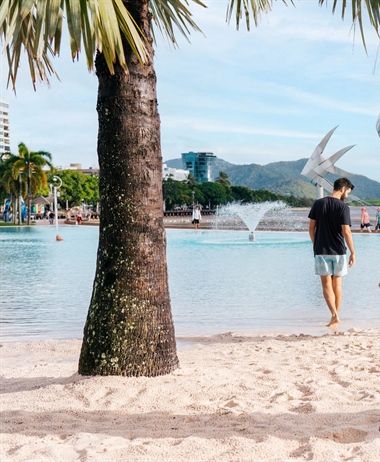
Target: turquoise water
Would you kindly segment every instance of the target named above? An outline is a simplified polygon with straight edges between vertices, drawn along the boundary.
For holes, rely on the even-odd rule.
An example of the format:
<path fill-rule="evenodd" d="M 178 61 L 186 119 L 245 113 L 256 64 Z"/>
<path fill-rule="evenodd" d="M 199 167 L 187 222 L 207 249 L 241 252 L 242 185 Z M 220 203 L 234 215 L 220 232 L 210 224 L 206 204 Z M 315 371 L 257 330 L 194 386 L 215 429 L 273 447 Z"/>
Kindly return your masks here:
<path fill-rule="evenodd" d="M 224 332 L 275 332 L 320 334 L 329 332 L 325 325 L 329 319 L 329 313 L 322 298 L 319 278 L 314 275 L 312 250 L 308 234 L 303 232 L 256 232 L 256 242 L 249 242 L 247 231 L 223 231 L 167 229 L 167 248 L 170 291 L 175 328 L 177 336 L 191 336 Z M 65 240 L 57 243 L 55 228 L 46 226 L 17 228 L 0 228 L 0 279 L 1 337 L 3 341 L 20 341 L 36 339 L 81 338 L 90 300 L 95 269 L 98 234 L 98 227 L 60 227 L 59 232 Z M 339 329 L 380 327 L 379 296 L 380 272 L 378 268 L 380 235 L 354 234 L 358 263 L 343 280 L 344 292 Z"/>

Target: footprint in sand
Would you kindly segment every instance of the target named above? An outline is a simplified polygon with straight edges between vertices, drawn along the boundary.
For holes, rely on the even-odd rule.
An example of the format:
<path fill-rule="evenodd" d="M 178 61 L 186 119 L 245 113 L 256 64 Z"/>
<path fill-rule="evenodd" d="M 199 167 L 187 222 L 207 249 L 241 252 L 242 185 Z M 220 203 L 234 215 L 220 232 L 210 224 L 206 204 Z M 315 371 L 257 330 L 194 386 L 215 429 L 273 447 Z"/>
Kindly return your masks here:
<path fill-rule="evenodd" d="M 341 443 L 347 444 L 352 443 L 356 443 L 365 441 L 365 439 L 368 433 L 364 431 L 350 427 L 348 427 L 343 429 L 338 432 L 333 433 L 333 437 L 334 441 Z"/>
<path fill-rule="evenodd" d="M 301 414 L 307 414 L 314 413 L 315 411 L 315 407 L 310 403 L 303 403 L 293 408 L 292 407 L 291 411 Z"/>

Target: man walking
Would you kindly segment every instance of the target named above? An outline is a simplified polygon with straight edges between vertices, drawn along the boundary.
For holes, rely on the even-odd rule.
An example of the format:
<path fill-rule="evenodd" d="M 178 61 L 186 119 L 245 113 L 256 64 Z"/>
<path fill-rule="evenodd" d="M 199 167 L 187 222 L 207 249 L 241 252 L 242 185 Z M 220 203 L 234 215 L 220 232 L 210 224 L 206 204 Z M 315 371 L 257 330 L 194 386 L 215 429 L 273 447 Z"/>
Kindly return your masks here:
<path fill-rule="evenodd" d="M 346 178 L 339 178 L 334 183 L 334 189 L 330 196 L 316 200 L 309 213 L 309 233 L 313 246 L 315 261 L 315 275 L 320 275 L 324 298 L 331 313 L 331 320 L 326 326 L 330 327 L 340 322 L 339 313 L 342 297 L 342 276 L 346 275 L 348 266 L 352 267 L 355 263 L 355 256 L 354 245 L 351 230 L 350 208 L 344 202 L 350 192 L 354 189 L 354 185 Z M 347 244 L 350 254 L 347 263 Z"/>

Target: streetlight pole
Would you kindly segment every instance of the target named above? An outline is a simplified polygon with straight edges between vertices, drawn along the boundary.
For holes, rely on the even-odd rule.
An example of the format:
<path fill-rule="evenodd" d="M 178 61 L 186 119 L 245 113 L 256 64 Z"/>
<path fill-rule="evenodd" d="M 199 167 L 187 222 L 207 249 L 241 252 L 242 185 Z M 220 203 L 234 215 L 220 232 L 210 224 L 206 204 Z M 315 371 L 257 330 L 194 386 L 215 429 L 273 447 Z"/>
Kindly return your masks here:
<path fill-rule="evenodd" d="M 19 171 L 19 186 L 20 190 L 19 192 L 18 209 L 18 224 L 21 225 L 22 223 L 22 188 L 21 175 L 21 171 Z"/>
<path fill-rule="evenodd" d="M 59 182 L 59 186 L 58 187 L 55 183 L 54 186 L 54 204 L 55 222 L 56 230 L 58 233 L 58 213 L 57 198 L 58 192 L 57 194 L 57 189 L 59 189 L 62 185 L 62 181 L 60 177 L 56 176 L 54 176 L 53 179 L 54 182 Z"/>

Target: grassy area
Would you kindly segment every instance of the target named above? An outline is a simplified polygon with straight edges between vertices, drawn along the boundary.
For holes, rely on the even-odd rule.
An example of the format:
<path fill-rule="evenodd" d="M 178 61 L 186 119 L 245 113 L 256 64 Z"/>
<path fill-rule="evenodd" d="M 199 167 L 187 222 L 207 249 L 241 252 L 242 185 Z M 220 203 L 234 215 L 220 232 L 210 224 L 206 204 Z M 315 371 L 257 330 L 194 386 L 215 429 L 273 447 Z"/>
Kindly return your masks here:
<path fill-rule="evenodd" d="M 21 225 L 17 224 L 19 223 L 8 222 L 4 222 L 0 221 L 0 227 L 5 227 L 22 226 L 27 226 L 26 222 Z M 35 222 L 33 221 L 31 221 L 30 225 L 35 225 Z"/>
<path fill-rule="evenodd" d="M 380 206 L 380 198 L 376 198 L 378 199 L 367 199 L 357 202 L 359 201 L 352 201 L 352 205 L 358 206 L 362 206 L 364 204 L 368 206 Z"/>

